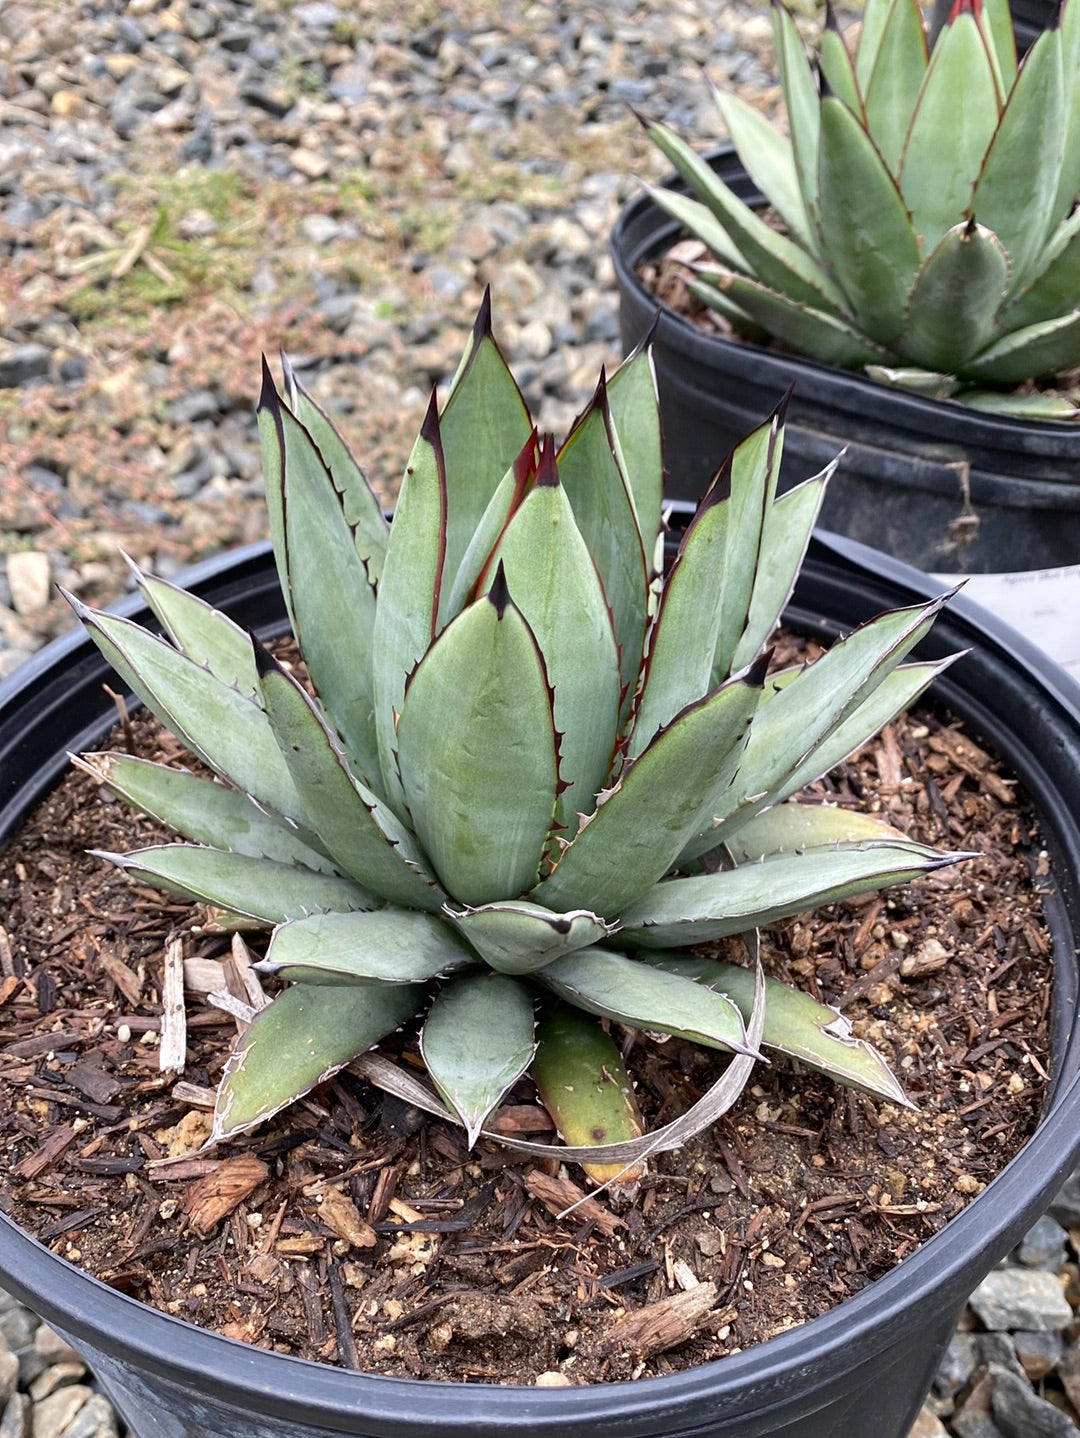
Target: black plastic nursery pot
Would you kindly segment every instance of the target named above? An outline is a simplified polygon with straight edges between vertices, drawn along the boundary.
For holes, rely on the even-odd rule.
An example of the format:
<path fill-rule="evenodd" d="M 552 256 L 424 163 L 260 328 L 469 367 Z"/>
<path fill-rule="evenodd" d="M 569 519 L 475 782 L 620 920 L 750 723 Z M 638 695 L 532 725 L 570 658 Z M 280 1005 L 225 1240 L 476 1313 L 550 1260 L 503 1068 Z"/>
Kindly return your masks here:
<path fill-rule="evenodd" d="M 1056 0 L 1010 0 L 1010 7 L 1018 49 L 1023 52 L 1027 50 L 1037 37 L 1039 33 L 1053 22 L 1060 8 Z"/>
<path fill-rule="evenodd" d="M 871 545 L 924 570 L 974 574 L 1037 570 L 1080 564 L 1080 422 L 1018 420 L 888 387 L 858 373 L 834 369 L 798 356 L 708 333 L 658 300 L 638 275 L 640 265 L 659 260 L 681 234 L 678 224 L 644 194 L 624 207 L 613 230 L 611 245 L 619 291 L 622 339 L 628 350 L 654 327 L 653 349 L 664 424 L 669 493 L 694 500 L 703 492 L 720 456 L 766 418 L 792 385 L 781 484 L 787 487 L 819 471 L 845 451 L 827 492 L 821 525 Z M 765 203 L 731 146 L 711 156 L 712 168 L 747 203 Z M 680 180 L 670 176 L 665 186 L 686 192 Z"/>
<path fill-rule="evenodd" d="M 570 1438 L 839 1438 L 905 1438 L 970 1291 L 1035 1221 L 1080 1155 L 1080 1030 L 1076 1010 L 1080 932 L 1080 689 L 994 618 L 959 598 L 942 615 L 923 650 L 929 656 L 969 649 L 938 683 L 935 694 L 1007 761 L 1035 802 L 1052 862 L 1047 905 L 1054 937 L 1053 1086 L 1042 1121 L 1027 1145 L 965 1210 L 894 1270 L 829 1313 L 746 1351 L 678 1374 L 631 1383 L 552 1389 L 421 1382 L 366 1375 L 248 1347 L 149 1308 L 89 1277 L 0 1216 L 0 1284 L 36 1310 L 81 1352 L 137 1438 L 470 1438 Z M 64 772 L 67 753 L 100 743 L 116 714 L 102 681 L 116 682 L 90 640 L 75 632 L 51 644 L 0 687 L 0 848 Z M 829 637 L 888 607 L 915 602 L 934 591 L 927 577 L 846 540 L 820 534 L 814 539 L 788 618 L 807 634 Z M 197 593 L 266 637 L 284 628 L 284 610 L 270 551 L 258 546 L 191 571 L 186 580 Z M 121 610 L 148 622 L 146 609 L 133 598 Z"/>

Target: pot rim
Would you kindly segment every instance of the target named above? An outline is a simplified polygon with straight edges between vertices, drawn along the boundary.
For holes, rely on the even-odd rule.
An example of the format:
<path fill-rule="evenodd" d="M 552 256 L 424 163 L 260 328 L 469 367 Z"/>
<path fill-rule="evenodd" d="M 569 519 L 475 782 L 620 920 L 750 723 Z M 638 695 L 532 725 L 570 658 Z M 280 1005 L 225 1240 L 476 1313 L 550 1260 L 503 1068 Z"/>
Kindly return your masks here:
<path fill-rule="evenodd" d="M 416 1412 L 426 1394 L 439 1391 L 439 1425 L 461 1438 L 494 1423 L 528 1432 L 570 1422 L 621 1423 L 620 1434 L 647 1434 L 714 1392 L 718 1403 L 728 1391 L 759 1391 L 763 1408 L 804 1385 L 811 1367 L 856 1345 L 877 1356 L 899 1332 L 941 1311 L 943 1285 L 962 1303 L 971 1289 L 972 1251 L 1003 1253 L 1023 1234 L 1036 1197 L 1041 1209 L 1080 1154 L 1080 1026 L 1075 1017 L 1059 1065 L 1057 1087 L 1033 1136 L 977 1198 L 898 1266 L 828 1312 L 743 1352 L 664 1377 L 563 1389 L 520 1388 L 386 1377 L 349 1371 L 245 1345 L 155 1309 L 110 1288 L 52 1252 L 0 1213 L 0 1272 L 14 1292 L 67 1334 L 91 1337 L 100 1351 L 198 1390 L 212 1373 L 216 1387 L 243 1407 L 262 1394 L 272 1395 L 275 1414 L 302 1423 L 315 1417 L 344 1433 L 360 1408 L 370 1420 L 382 1416 L 396 1434 L 430 1431 L 418 1416 L 414 1430 L 394 1416 Z M 1080 755 L 1080 686 L 1001 621 L 961 595 L 949 607 L 945 649 L 966 637 L 995 663 L 1004 663 L 1046 704 L 1066 742 Z M 893 602 L 908 603 L 940 592 L 930 577 L 856 542 L 817 532 L 805 567 L 894 592 Z M 92 642 L 77 629 L 55 640 L 0 685 L 0 717 L 11 704 L 31 705 L 38 681 L 75 661 Z M 191 589 L 211 588 L 239 575 L 265 575 L 273 570 L 270 546 L 263 542 L 204 561 L 177 577 Z M 1059 812 L 1076 883 L 1080 883 L 1080 803 Z M 123 614 L 145 609 L 136 594 L 113 607 Z M 1071 899 L 1073 932 L 1080 930 L 1080 897 Z M 1070 780 L 1080 793 L 1080 766 L 1074 766 Z"/>

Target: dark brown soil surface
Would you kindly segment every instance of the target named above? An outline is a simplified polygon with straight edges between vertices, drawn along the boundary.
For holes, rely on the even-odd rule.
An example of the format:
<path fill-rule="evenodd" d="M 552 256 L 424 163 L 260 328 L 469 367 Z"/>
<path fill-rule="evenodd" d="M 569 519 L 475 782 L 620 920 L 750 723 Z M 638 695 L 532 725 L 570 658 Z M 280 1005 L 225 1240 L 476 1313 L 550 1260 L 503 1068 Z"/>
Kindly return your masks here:
<path fill-rule="evenodd" d="M 977 1194 L 1034 1129 L 1045 1082 L 1050 945 L 1038 897 L 1049 871 L 1030 810 L 998 767 L 952 719 L 928 707 L 897 722 L 817 790 L 836 803 L 869 806 L 918 839 L 980 855 L 915 884 L 778 925 L 761 944 L 767 969 L 836 1004 L 891 1060 L 918 1112 L 872 1101 L 781 1062 L 760 1069 L 732 1112 L 678 1153 L 657 1157 L 632 1208 L 595 1198 L 558 1217 L 582 1193 L 583 1177 L 482 1141 L 468 1154 L 459 1131 L 385 1096 L 347 1071 L 252 1135 L 199 1154 L 209 1124 L 204 1104 L 237 1029 L 233 1018 L 189 991 L 187 1065 L 181 1084 L 158 1071 L 163 952 L 179 938 L 196 988 L 237 986 L 230 936 L 201 931 L 190 905 L 135 886 L 84 849 L 124 850 L 155 839 L 153 827 L 99 797 L 87 776 L 72 772 L 6 851 L 0 871 L 0 1205 L 31 1233 L 117 1288 L 194 1322 L 269 1348 L 377 1372 L 458 1381 L 581 1383 L 668 1372 L 743 1348 L 825 1311 L 902 1260 Z M 722 1061 L 680 1041 L 657 1044 L 634 1035 L 628 1056 L 649 1121 L 668 1121 L 697 1097 Z M 546 1116 L 526 1083 L 512 1093 L 498 1121 L 516 1134 L 551 1136 Z M 151 725 L 137 720 L 131 731 L 138 752 L 182 754 Z M 420 1068 L 408 1034 L 400 1057 Z"/>

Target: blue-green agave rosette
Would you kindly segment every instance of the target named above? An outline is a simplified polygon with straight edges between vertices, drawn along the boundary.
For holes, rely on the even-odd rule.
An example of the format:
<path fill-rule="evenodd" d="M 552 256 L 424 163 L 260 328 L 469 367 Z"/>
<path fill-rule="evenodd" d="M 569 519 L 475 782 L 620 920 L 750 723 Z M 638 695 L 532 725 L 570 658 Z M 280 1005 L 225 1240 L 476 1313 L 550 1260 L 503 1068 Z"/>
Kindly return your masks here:
<path fill-rule="evenodd" d="M 731 1055 L 724 1089 L 694 1122 L 731 1103 L 762 1051 L 776 1050 L 897 1104 L 905 1098 L 883 1060 L 832 1010 L 752 972 L 689 956 L 694 946 L 837 899 L 912 878 L 955 860 L 868 818 L 790 802 L 795 791 L 845 757 L 920 693 L 942 666 L 904 660 L 932 623 L 937 603 L 885 614 L 858 629 L 806 670 L 769 677 L 767 644 L 794 584 L 827 476 L 776 495 L 783 423 L 776 415 L 728 457 L 662 575 L 661 437 L 650 354 L 638 351 L 605 380 L 563 444 L 539 436 L 492 336 L 486 299 L 441 413 L 433 400 L 409 459 L 391 527 L 336 429 L 287 369 L 284 397 L 266 373 L 258 409 L 273 546 L 307 685 L 228 619 L 181 589 L 144 574 L 137 581 L 164 633 L 75 604 L 84 624 L 125 682 L 218 778 L 213 780 L 115 752 L 81 760 L 110 791 L 175 829 L 185 840 L 109 857 L 139 879 L 273 930 L 261 969 L 287 983 L 240 1038 L 220 1084 L 213 1136 L 230 1136 L 273 1114 L 402 1025 L 418 1018 L 421 1056 L 441 1102 L 474 1141 L 502 1097 L 531 1067 L 570 1152 L 618 1160 L 687 1134 L 642 1136 L 630 1084 L 606 1029 L 612 1023 L 683 1037 Z"/>
<path fill-rule="evenodd" d="M 712 252 L 688 282 L 693 293 L 749 338 L 776 337 L 797 352 L 838 367 L 865 368 L 876 378 L 974 405 L 1033 417 L 1070 418 L 1077 410 L 1068 394 L 1008 393 L 1027 379 L 1065 375 L 1080 366 L 1080 5 L 1069 0 L 1019 64 L 1006 0 L 958 0 L 931 47 L 916 0 L 868 0 L 857 43 L 849 48 L 830 15 L 815 66 L 809 61 L 789 12 L 773 0 L 773 29 L 790 134 L 784 134 L 736 95 L 714 90 L 715 105 L 743 163 L 779 219 L 775 227 L 740 200 L 691 147 L 664 123 L 642 123 L 688 185 L 690 196 L 655 188 L 652 196 Z"/>

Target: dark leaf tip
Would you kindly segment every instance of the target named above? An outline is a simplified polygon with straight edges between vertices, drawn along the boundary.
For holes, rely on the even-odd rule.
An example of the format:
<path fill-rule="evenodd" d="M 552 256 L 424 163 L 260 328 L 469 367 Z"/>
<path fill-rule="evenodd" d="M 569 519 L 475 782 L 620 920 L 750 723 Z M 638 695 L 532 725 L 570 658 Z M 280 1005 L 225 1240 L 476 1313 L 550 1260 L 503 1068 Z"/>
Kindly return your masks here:
<path fill-rule="evenodd" d="M 490 284 L 485 286 L 483 296 L 474 323 L 472 334 L 474 343 L 478 344 L 482 341 L 493 337 L 491 291 Z"/>
<path fill-rule="evenodd" d="M 284 672 L 280 664 L 261 643 L 253 631 L 248 630 L 248 634 L 251 641 L 255 666 L 258 677 L 261 680 L 272 674 L 280 674 Z"/>
<path fill-rule="evenodd" d="M 275 416 L 280 412 L 280 399 L 265 353 L 261 357 L 261 387 L 256 409 L 257 413 L 266 411 Z"/>
<path fill-rule="evenodd" d="M 420 432 L 421 438 L 441 453 L 441 435 L 437 392 L 433 386 Z"/>
<path fill-rule="evenodd" d="M 749 687 L 762 689 L 765 683 L 774 652 L 774 648 L 770 647 L 764 651 L 747 667 L 744 677 L 744 681 Z"/>
<path fill-rule="evenodd" d="M 704 509 L 713 504 L 730 499 L 732 488 L 732 457 L 730 453 L 714 473 L 706 492 L 699 504 L 699 508 Z"/>
<path fill-rule="evenodd" d="M 556 460 L 556 448 L 554 437 L 549 434 L 543 437 L 540 443 L 540 453 L 537 471 L 537 486 L 556 488 L 560 482 L 559 472 Z"/>
<path fill-rule="evenodd" d="M 498 619 L 502 619 L 511 601 L 505 574 L 504 563 L 500 561 L 487 596 L 495 608 Z"/>
<path fill-rule="evenodd" d="M 529 437 L 516 457 L 513 464 L 514 481 L 518 490 L 522 491 L 535 474 L 537 462 L 537 448 L 538 436 L 535 426 L 531 432 Z"/>

